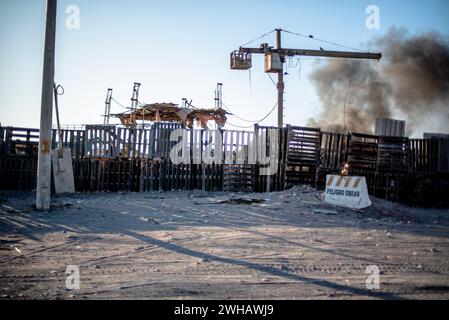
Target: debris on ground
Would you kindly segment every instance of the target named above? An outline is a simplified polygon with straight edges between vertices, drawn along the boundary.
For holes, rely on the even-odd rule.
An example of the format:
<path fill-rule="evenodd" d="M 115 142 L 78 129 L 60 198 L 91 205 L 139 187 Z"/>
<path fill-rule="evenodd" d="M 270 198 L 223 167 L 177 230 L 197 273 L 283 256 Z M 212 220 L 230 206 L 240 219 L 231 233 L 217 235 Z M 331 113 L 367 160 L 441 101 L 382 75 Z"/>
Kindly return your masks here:
<path fill-rule="evenodd" d="M 243 204 L 245 205 L 257 203 L 261 203 L 265 201 L 264 199 L 256 198 L 232 198 L 234 199 L 224 200 L 218 203 L 223 204 L 229 204 L 238 205 Z"/>
<path fill-rule="evenodd" d="M 316 208 L 318 209 L 313 209 L 313 213 L 320 213 L 333 215 L 337 215 L 339 213 L 335 210 L 327 209 L 320 208 Z"/>
<path fill-rule="evenodd" d="M 199 199 L 195 199 L 192 201 L 196 204 L 201 205 L 225 204 L 238 205 L 246 205 L 253 204 L 262 203 L 266 200 L 260 198 L 242 197 L 232 197 L 222 196 L 218 196 L 216 197 L 208 197 Z"/>
<path fill-rule="evenodd" d="M 0 204 L 0 285 L 0 298 L 17 297 L 20 293 L 27 299 L 68 299 L 68 293 L 65 286 L 67 265 L 79 265 L 83 283 L 76 296 L 91 299 L 143 298 L 158 299 L 189 299 L 196 298 L 219 299 L 224 297 L 245 298 L 270 299 L 336 298 L 366 299 L 373 298 L 410 298 L 449 299 L 449 290 L 424 290 L 419 288 L 449 287 L 449 210 L 411 207 L 372 197 L 372 207 L 359 210 L 336 207 L 324 203 L 321 191 L 309 186 L 297 186 L 288 190 L 266 193 L 180 192 L 75 194 L 70 196 L 58 196 L 57 205 L 48 213 L 30 210 L 36 198 L 32 192 L 4 192 L 8 202 Z M 366 289 L 366 266 L 378 265 L 382 276 L 381 290 L 372 295 Z M 75 203 L 80 210 L 75 210 L 68 203 Z M 27 254 L 19 254 L 15 248 Z M 342 292 L 342 285 L 348 288 Z"/>

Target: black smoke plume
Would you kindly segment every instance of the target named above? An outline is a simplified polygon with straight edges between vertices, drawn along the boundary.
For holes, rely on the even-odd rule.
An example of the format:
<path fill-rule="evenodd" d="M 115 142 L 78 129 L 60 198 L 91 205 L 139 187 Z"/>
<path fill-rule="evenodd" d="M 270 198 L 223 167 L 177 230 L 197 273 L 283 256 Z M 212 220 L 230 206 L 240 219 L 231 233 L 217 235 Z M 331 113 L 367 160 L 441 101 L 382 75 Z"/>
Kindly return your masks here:
<path fill-rule="evenodd" d="M 324 109 L 318 119 L 310 119 L 309 125 L 320 127 L 325 130 L 340 131 L 373 132 L 376 117 L 393 117 L 402 119 L 407 121 L 407 134 L 411 135 L 419 131 L 438 132 L 449 132 L 449 44 L 448 37 L 436 32 L 429 32 L 411 35 L 403 28 L 392 28 L 386 35 L 369 43 L 384 54 L 380 62 L 373 61 L 346 59 L 336 59 L 323 63 L 312 73 L 311 78 L 314 84 Z"/>

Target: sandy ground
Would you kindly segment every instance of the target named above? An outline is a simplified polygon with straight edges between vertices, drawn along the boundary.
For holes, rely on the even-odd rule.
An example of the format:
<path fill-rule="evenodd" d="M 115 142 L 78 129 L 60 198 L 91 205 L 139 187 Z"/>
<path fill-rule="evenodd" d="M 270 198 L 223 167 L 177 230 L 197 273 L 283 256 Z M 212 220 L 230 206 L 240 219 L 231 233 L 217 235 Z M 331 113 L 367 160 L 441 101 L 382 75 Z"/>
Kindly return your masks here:
<path fill-rule="evenodd" d="M 278 193 L 256 194 L 237 194 L 190 192 L 77 194 L 71 197 L 54 197 L 52 211 L 45 213 L 33 210 L 34 193 L 3 192 L 0 201 L 0 299 L 203 299 L 386 299 L 409 298 L 416 299 L 449 299 L 449 210 L 412 208 L 375 199 L 372 207 L 360 211 L 333 207 L 321 201 L 321 193 L 309 187 L 304 186 Z M 380 270 L 380 290 L 366 289 L 366 268 L 375 264 Z M 66 289 L 67 265 L 77 265 L 80 271 L 80 290 Z M 322 208 L 336 210 L 336 214 L 312 212 Z"/>

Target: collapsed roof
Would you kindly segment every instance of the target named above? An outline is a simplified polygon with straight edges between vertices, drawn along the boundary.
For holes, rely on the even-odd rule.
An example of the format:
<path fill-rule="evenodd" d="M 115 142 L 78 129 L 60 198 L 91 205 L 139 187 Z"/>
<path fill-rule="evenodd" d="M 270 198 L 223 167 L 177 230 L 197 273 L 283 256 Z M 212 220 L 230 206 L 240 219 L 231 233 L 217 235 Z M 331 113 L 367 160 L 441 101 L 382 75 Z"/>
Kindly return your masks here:
<path fill-rule="evenodd" d="M 227 120 L 226 114 L 228 114 L 226 111 L 220 108 L 203 109 L 189 108 L 181 108 L 176 104 L 163 102 L 165 103 L 157 103 L 147 104 L 131 112 L 117 114 L 113 115 L 118 118 L 124 126 L 135 126 L 138 120 L 157 122 L 175 122 L 184 124 L 187 128 L 192 128 L 194 121 L 198 121 L 203 128 L 207 128 L 208 121 L 215 121 L 219 127 L 223 127 Z"/>

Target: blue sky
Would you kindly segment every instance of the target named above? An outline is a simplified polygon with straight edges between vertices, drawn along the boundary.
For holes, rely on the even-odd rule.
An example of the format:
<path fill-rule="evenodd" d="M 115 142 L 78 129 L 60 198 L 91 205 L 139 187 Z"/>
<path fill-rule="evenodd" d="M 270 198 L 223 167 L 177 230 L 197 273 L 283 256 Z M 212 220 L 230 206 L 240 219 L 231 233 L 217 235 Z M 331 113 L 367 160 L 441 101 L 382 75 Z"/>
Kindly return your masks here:
<path fill-rule="evenodd" d="M 255 1 L 199 1 L 80 0 L 59 1 L 58 8 L 55 81 L 65 87 L 65 94 L 60 98 L 61 120 L 63 124 L 102 123 L 106 90 L 109 86 L 114 89 L 114 99 L 129 106 L 133 81 L 141 82 L 140 97 L 141 102 L 172 102 L 180 104 L 183 97 L 191 98 L 196 107 L 212 107 L 216 82 L 224 82 L 224 104 L 242 118 L 259 119 L 266 115 L 276 102 L 276 90 L 267 74 L 263 73 L 263 57 L 254 57 L 252 72 L 229 70 L 229 53 L 243 44 L 270 30 L 278 27 L 355 47 L 369 50 L 364 43 L 387 32 L 391 26 L 404 26 L 412 32 L 436 30 L 449 35 L 449 0 L 409 1 L 358 1 L 354 0 L 338 1 Z M 4 125 L 39 127 L 45 1 L 39 0 L 0 0 L 0 122 Z M 321 105 L 308 76 L 315 66 L 324 59 L 301 58 L 301 67 L 289 71 L 286 81 L 285 123 L 305 125 L 308 118 L 319 114 Z M 366 15 L 365 8 L 372 3 L 380 8 L 381 25 L 379 30 L 368 30 L 365 26 Z M 322 44 L 285 33 L 282 46 L 316 49 Z M 65 25 L 67 5 L 77 5 L 80 10 L 80 30 L 68 30 Z M 261 124 L 276 125 L 276 111 Z M 274 34 L 252 44 L 257 47 L 262 41 L 274 44 Z M 250 124 L 230 116 L 229 123 L 245 126 Z M 124 111 L 118 105 L 113 104 L 112 112 Z M 328 45 L 325 49 L 338 49 Z"/>

